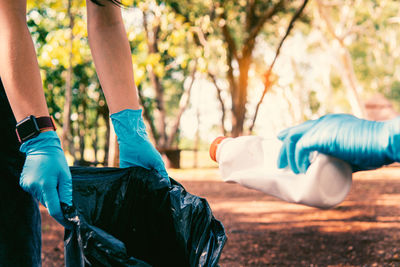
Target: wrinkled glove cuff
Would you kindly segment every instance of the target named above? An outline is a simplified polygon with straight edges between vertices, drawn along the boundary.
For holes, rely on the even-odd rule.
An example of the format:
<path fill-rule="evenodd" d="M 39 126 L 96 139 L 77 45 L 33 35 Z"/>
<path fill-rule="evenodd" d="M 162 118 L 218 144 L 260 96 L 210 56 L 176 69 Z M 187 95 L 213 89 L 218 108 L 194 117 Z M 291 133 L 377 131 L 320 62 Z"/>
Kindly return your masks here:
<path fill-rule="evenodd" d="M 59 138 L 56 132 L 54 131 L 49 131 L 41 133 L 39 135 L 23 143 L 20 147 L 20 152 L 28 154 L 36 151 L 39 149 L 41 149 L 49 147 L 54 147 L 62 149 L 61 148 L 61 143 Z"/>
<path fill-rule="evenodd" d="M 142 109 L 135 110 L 131 109 L 126 109 L 119 112 L 111 114 L 110 117 L 112 121 L 116 134 L 119 140 L 122 140 L 126 138 L 130 139 L 129 138 L 132 131 L 140 133 L 147 136 L 146 129 L 142 116 Z"/>

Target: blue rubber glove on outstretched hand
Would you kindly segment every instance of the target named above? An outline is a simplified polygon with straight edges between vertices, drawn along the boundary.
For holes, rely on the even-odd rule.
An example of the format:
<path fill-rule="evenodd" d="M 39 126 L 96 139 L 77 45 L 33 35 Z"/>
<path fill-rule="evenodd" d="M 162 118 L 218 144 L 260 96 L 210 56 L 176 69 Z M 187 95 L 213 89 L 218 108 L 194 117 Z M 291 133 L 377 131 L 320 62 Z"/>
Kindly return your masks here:
<path fill-rule="evenodd" d="M 68 228 L 69 223 L 65 220 L 61 208 L 60 201 L 70 206 L 72 205 L 72 180 L 69 168 L 57 134 L 53 131 L 49 131 L 40 134 L 22 144 L 20 148 L 21 152 L 26 153 L 26 158 L 20 180 L 20 186 L 26 191 L 30 193 L 42 203 L 48 210 L 49 214 L 61 224 Z"/>
<path fill-rule="evenodd" d="M 149 169 L 155 169 L 165 179 L 169 180 L 169 177 L 165 167 L 164 163 L 160 154 L 150 142 L 147 134 L 145 125 L 142 116 L 142 111 L 140 110 L 125 109 L 110 116 L 116 133 L 120 149 L 120 167 L 123 168 L 134 166 L 140 166 Z"/>
<path fill-rule="evenodd" d="M 278 168 L 284 168 L 288 166 L 296 173 L 305 173 L 310 164 L 310 152 L 317 151 L 341 159 L 349 163 L 352 167 L 354 171 L 365 170 L 377 168 L 400 160 L 400 117 L 388 121 L 382 122 L 363 120 L 347 114 L 331 114 L 312 121 L 308 121 L 302 124 L 286 129 L 279 133 L 278 137 L 283 143 L 278 160 Z"/>

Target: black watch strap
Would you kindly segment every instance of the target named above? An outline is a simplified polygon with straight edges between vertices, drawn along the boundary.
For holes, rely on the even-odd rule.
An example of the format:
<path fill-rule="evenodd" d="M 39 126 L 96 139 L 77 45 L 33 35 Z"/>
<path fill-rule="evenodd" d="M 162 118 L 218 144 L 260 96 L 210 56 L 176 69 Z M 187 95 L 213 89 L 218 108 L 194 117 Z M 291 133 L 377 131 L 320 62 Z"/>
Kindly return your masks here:
<path fill-rule="evenodd" d="M 48 130 L 56 130 L 56 127 L 53 118 L 48 116 L 40 117 L 36 118 L 35 116 L 31 115 L 18 122 L 16 126 L 16 133 L 19 141 L 22 143 L 30 139 L 35 137 L 41 133 L 42 132 Z"/>
<path fill-rule="evenodd" d="M 53 117 L 49 116 L 50 117 L 45 116 L 47 117 L 37 117 L 36 120 L 38 126 L 40 131 L 49 130 L 56 130 L 56 127 L 54 122 Z"/>

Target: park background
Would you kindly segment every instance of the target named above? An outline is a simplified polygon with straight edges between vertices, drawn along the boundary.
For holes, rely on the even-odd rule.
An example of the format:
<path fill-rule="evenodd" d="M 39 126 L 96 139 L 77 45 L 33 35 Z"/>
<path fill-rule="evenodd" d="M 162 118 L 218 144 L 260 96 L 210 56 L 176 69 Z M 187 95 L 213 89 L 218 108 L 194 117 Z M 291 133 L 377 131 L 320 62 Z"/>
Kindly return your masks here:
<path fill-rule="evenodd" d="M 135 79 L 150 139 L 163 156 L 171 176 L 182 183 L 189 191 L 208 199 L 216 217 L 224 223 L 229 240 L 221 258 L 220 266 L 311 265 L 399 265 L 400 221 L 400 173 L 394 166 L 371 172 L 362 172 L 355 175 L 352 191 L 346 201 L 334 209 L 325 211 L 281 202 L 258 192 L 220 182 L 217 165 L 208 158 L 208 146 L 219 135 L 231 136 L 250 135 L 273 136 L 286 127 L 330 113 L 350 113 L 362 118 L 384 120 L 398 116 L 400 109 L 400 6 L 398 1 L 346 0 L 336 1 L 238 0 L 124 1 L 123 15 L 131 48 Z M 118 147 L 109 117 L 107 105 L 96 75 L 87 40 L 85 0 L 28 0 L 28 25 L 35 44 L 49 110 L 55 119 L 69 165 L 92 166 L 118 166 Z M 42 209 L 43 223 L 43 266 L 58 266 L 63 263 L 62 230 Z"/>

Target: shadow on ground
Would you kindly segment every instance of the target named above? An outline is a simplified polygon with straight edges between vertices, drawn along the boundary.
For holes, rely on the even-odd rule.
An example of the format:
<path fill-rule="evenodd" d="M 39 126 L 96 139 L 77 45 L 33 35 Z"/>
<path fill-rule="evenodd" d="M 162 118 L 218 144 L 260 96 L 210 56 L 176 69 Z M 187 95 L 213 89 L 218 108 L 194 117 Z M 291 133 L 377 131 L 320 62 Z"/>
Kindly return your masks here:
<path fill-rule="evenodd" d="M 181 181 L 188 191 L 207 198 L 216 218 L 222 221 L 227 231 L 228 240 L 220 260 L 220 266 L 264 266 L 268 265 L 283 266 L 315 265 L 324 266 L 358 266 L 362 265 L 373 266 L 400 266 L 400 169 L 388 168 L 376 171 L 355 174 L 351 192 L 345 201 L 339 206 L 329 210 L 322 210 L 286 203 L 253 190 L 247 189 L 235 184 L 228 184 L 218 181 L 215 170 L 206 173 L 199 171 L 181 171 L 173 176 L 179 181 L 179 176 L 186 177 Z M 43 267 L 59 266 L 63 264 L 62 230 L 42 208 L 43 224 Z"/>

